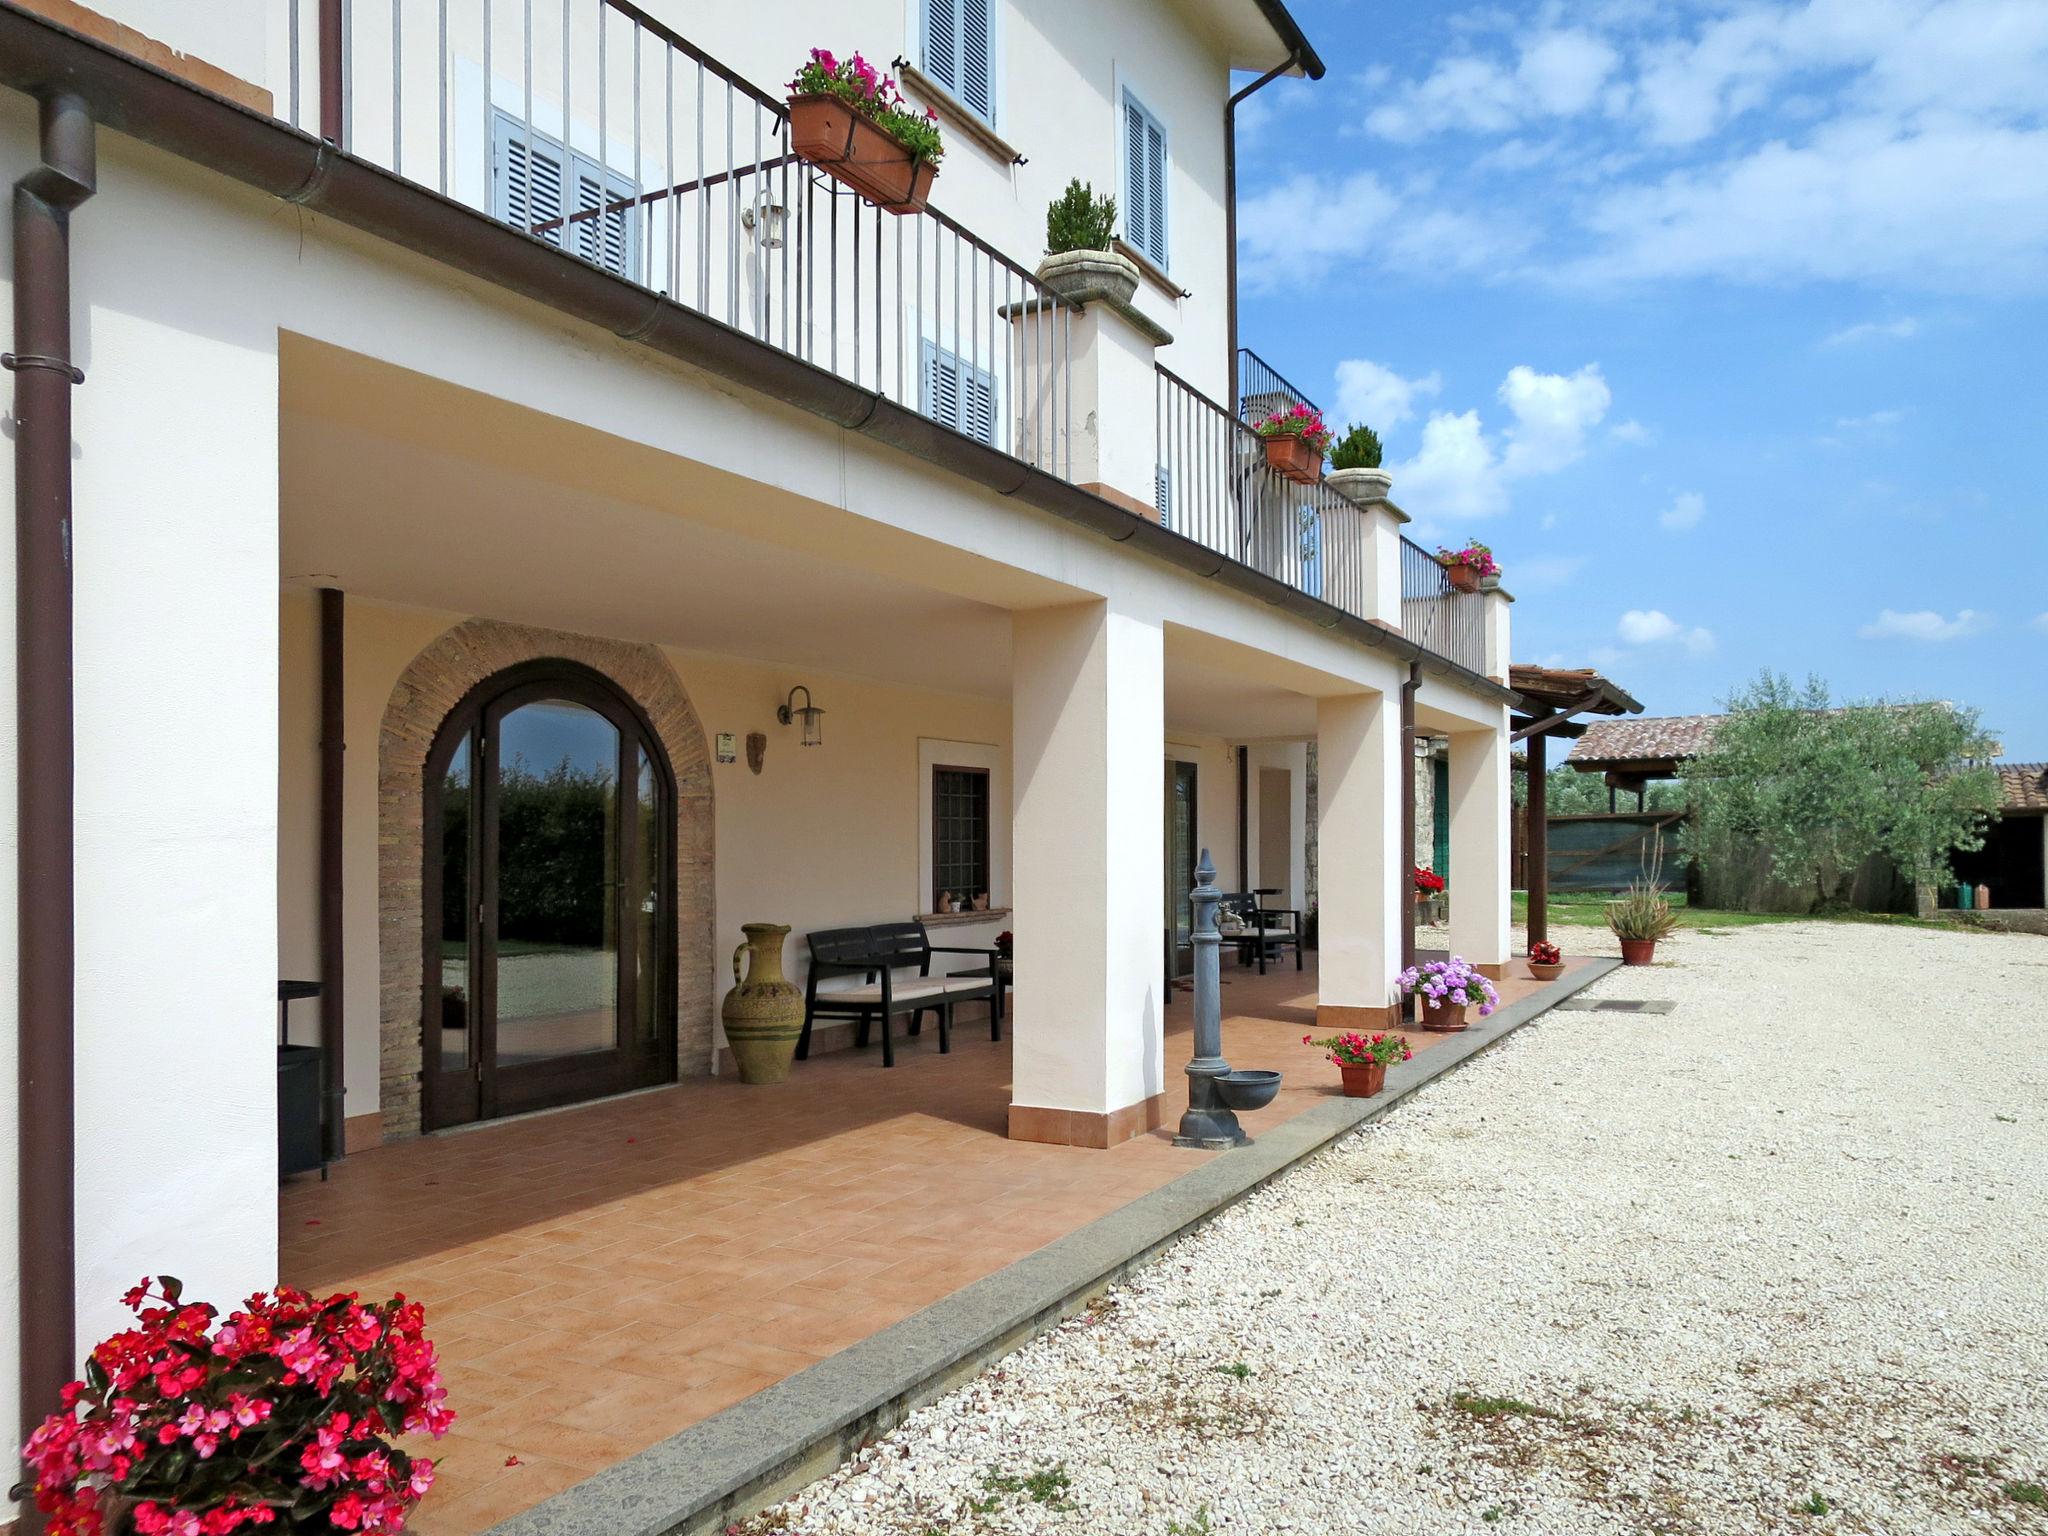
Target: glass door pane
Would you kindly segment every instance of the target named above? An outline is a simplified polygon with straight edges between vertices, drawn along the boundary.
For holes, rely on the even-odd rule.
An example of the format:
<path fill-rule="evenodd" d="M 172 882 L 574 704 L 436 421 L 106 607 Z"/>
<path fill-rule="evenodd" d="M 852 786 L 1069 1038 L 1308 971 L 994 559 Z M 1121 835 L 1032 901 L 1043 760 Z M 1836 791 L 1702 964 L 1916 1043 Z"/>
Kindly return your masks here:
<path fill-rule="evenodd" d="M 472 820 L 471 743 L 466 737 L 457 746 L 442 777 L 440 797 L 441 846 L 439 1051 L 441 1071 L 466 1071 L 474 1062 L 472 1031 L 474 991 L 471 972 L 470 917 L 475 903 L 471 879 Z"/>
<path fill-rule="evenodd" d="M 614 1050 L 619 1044 L 619 784 L 622 742 L 618 729 L 598 711 L 564 700 L 541 700 L 509 710 L 499 722 L 497 731 L 494 1066 L 504 1070 L 556 1058 Z"/>
<path fill-rule="evenodd" d="M 666 921 L 665 880 L 664 800 L 657 771 L 644 750 L 636 754 L 638 766 L 634 835 L 633 888 L 629 893 L 629 909 L 634 928 L 634 1036 L 638 1046 L 651 1051 L 659 1040 L 665 995 L 662 959 L 665 952 L 661 930 Z"/>
<path fill-rule="evenodd" d="M 1167 826 L 1167 903 L 1176 974 L 1185 973 L 1192 965 L 1193 911 L 1191 897 L 1196 859 L 1196 764 L 1181 762 L 1168 763 Z"/>

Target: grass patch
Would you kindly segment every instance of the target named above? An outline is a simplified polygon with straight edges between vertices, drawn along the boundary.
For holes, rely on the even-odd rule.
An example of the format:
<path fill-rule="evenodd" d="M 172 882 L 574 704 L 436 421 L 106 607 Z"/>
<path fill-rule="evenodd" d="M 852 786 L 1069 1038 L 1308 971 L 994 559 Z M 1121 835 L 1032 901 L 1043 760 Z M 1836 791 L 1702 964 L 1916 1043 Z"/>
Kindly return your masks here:
<path fill-rule="evenodd" d="M 1022 1494 L 1034 1503 L 1055 1511 L 1069 1511 L 1076 1507 L 1067 1497 L 1071 1490 L 1071 1479 L 1062 1462 L 1040 1466 L 1030 1473 L 1019 1475 L 992 1464 L 983 1471 L 982 1483 L 985 1497 L 968 1499 L 968 1505 L 976 1514 L 993 1514 L 1006 1496 Z"/>
<path fill-rule="evenodd" d="M 1820 914 L 1792 913 L 1761 913 L 1690 907 L 1682 891 L 1666 894 L 1680 931 L 1714 932 L 1743 927 L 1800 922 L 1848 922 L 1913 927 L 1951 929 L 1958 925 L 1944 920 L 1926 920 L 1894 914 L 1851 912 Z M 1614 897 L 1602 893 L 1552 893 L 1548 907 L 1550 924 L 1605 928 L 1604 908 Z M 1527 923 L 1527 893 L 1515 892 L 1512 898 L 1512 921 L 1519 926 Z"/>
<path fill-rule="evenodd" d="M 2015 1482 L 2006 1484 L 2004 1490 L 2007 1497 L 2014 1502 L 2037 1507 L 2048 1507 L 2048 1488 L 2039 1483 L 2027 1482 Z"/>
<path fill-rule="evenodd" d="M 1461 1391 L 1453 1392 L 1450 1402 L 1453 1408 L 1476 1418 L 1496 1419 L 1510 1416 L 1515 1417 L 1560 1420 L 1565 1416 L 1555 1410 L 1509 1396 L 1488 1396 Z"/>
<path fill-rule="evenodd" d="M 1167 1536 L 1213 1536 L 1213 1528 L 1210 1521 L 1208 1506 L 1204 1503 L 1198 1510 L 1192 1521 L 1186 1523 L 1169 1518 L 1166 1528 Z"/>
<path fill-rule="evenodd" d="M 1817 1490 L 1811 1490 L 1808 1499 L 1794 1507 L 1795 1512 L 1815 1516 L 1823 1516 L 1829 1513 L 1832 1507 L 1830 1501 Z"/>
<path fill-rule="evenodd" d="M 1241 1381 L 1246 1379 L 1252 1374 L 1252 1370 L 1245 1362 L 1237 1361 L 1227 1365 L 1219 1365 L 1211 1368 L 1213 1372 L 1229 1375 Z"/>

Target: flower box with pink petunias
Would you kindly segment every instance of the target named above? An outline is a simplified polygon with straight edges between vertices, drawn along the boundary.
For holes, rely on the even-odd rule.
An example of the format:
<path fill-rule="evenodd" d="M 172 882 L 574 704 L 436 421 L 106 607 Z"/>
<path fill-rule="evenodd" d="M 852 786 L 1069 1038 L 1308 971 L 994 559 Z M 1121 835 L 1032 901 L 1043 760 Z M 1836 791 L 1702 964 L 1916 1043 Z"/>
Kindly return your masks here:
<path fill-rule="evenodd" d="M 896 82 L 857 53 L 842 61 L 826 49 L 814 49 L 788 86 L 792 151 L 892 214 L 916 212 L 925 206 L 944 147 L 933 109 L 915 107 L 902 96 Z"/>

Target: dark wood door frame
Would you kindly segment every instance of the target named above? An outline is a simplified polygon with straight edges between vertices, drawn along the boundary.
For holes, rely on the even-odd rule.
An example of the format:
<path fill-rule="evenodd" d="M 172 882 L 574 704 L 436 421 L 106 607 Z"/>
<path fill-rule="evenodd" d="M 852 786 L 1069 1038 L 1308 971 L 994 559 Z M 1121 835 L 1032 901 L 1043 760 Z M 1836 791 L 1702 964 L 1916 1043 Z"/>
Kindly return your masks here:
<path fill-rule="evenodd" d="M 544 659 L 509 668 L 472 687 L 439 727 L 425 762 L 422 828 L 422 1129 L 434 1130 L 673 1080 L 676 1074 L 677 991 L 675 781 L 664 747 L 643 709 L 600 672 L 568 660 Z M 496 1062 L 497 790 L 497 728 L 512 710 L 546 700 L 589 707 L 620 732 L 613 893 L 617 974 L 614 994 L 619 1036 L 613 1049 L 501 1069 Z M 452 1072 L 442 1070 L 443 781 L 453 756 L 467 742 L 471 751 L 466 944 L 471 958 L 465 1066 Z M 659 804 L 656 855 L 661 861 L 654 932 L 659 946 L 655 1028 L 651 1041 L 639 1032 L 638 922 L 626 894 L 641 889 L 637 805 L 639 767 L 643 761 L 653 767 Z"/>

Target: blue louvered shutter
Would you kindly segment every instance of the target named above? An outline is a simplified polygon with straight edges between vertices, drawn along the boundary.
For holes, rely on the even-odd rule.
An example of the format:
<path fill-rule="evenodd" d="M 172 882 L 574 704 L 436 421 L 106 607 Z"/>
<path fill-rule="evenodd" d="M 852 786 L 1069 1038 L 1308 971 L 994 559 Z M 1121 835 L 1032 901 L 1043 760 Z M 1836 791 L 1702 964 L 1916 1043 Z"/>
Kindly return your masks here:
<path fill-rule="evenodd" d="M 925 414 L 943 426 L 994 447 L 996 441 L 996 393 L 993 375 L 926 341 L 923 353 L 923 394 Z"/>
<path fill-rule="evenodd" d="M 1163 126 L 1127 91 L 1124 97 L 1124 194 L 1123 221 L 1126 240 L 1161 268 L 1168 264 L 1166 176 L 1167 172 L 1167 139 Z"/>
<path fill-rule="evenodd" d="M 993 125 L 996 118 L 996 0 L 922 0 L 924 37 L 924 72 L 979 118 Z"/>

